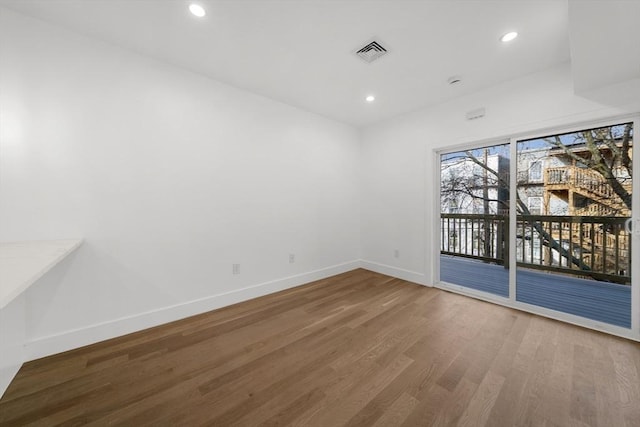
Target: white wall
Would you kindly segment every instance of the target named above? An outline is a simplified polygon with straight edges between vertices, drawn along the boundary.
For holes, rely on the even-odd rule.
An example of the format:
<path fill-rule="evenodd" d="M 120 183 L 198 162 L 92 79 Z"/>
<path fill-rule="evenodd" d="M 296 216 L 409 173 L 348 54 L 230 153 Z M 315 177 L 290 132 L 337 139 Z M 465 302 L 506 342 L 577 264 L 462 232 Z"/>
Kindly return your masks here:
<path fill-rule="evenodd" d="M 84 237 L 84 246 L 26 293 L 28 357 L 41 356 L 352 269 L 359 260 L 359 133 L 352 127 L 218 83 L 198 75 L 75 34 L 0 8 L 0 241 Z M 241 263 L 241 275 L 232 275 L 232 263 Z M 289 264 L 289 253 L 295 253 L 296 263 Z"/>
<path fill-rule="evenodd" d="M 433 162 L 435 149 L 443 148 L 557 126 L 633 112 L 604 106 L 574 95 L 570 65 L 561 67 L 508 82 L 472 95 L 456 99 L 440 106 L 407 114 L 363 130 L 362 155 L 362 254 L 365 267 L 425 284 L 432 284 L 432 245 L 440 236 L 431 234 L 433 205 L 439 203 L 439 189 L 434 179 Z M 480 107 L 486 107 L 486 117 L 468 122 L 465 118 L 465 113 Z M 396 258 L 393 251 L 398 249 L 400 256 Z"/>
<path fill-rule="evenodd" d="M 23 294 L 15 298 L 11 303 L 0 310 L 0 398 L 20 368 L 26 357 L 24 346 L 26 338 L 26 311 L 25 304 L 26 296 Z"/>
<path fill-rule="evenodd" d="M 28 339 L 27 358 L 38 357 L 278 290 L 356 267 L 361 257 L 366 267 L 417 282 L 430 283 L 431 261 L 431 208 L 438 198 L 432 170 L 433 149 L 629 112 L 610 108 L 574 95 L 569 65 L 509 82 L 440 106 L 398 117 L 362 131 L 204 78 L 198 75 L 51 26 L 0 8 L 0 241 L 85 237 L 84 245 L 25 294 L 11 318 L 26 318 L 18 336 Z M 464 120 L 465 111 L 485 106 L 487 117 L 471 122 Z M 231 275 L 231 263 L 241 263 L 241 275 Z M 296 253 L 296 264 L 288 264 L 288 254 Z"/>

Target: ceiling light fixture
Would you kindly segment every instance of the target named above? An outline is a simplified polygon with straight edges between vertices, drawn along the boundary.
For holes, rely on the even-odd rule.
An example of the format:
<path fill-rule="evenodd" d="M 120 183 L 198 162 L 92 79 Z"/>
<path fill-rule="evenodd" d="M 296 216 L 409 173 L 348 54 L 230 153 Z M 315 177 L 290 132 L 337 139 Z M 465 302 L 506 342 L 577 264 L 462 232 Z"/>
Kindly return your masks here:
<path fill-rule="evenodd" d="M 205 16 L 206 15 L 206 11 L 205 10 L 202 6 L 198 4 L 192 3 L 189 7 L 189 11 L 195 16 L 200 18 Z"/>
<path fill-rule="evenodd" d="M 503 35 L 500 39 L 503 42 L 508 42 L 514 40 L 518 35 L 518 33 L 514 31 L 513 32 L 509 32 Z"/>
<path fill-rule="evenodd" d="M 373 102 L 375 100 L 375 96 L 371 95 L 369 95 L 364 99 L 368 102 Z"/>

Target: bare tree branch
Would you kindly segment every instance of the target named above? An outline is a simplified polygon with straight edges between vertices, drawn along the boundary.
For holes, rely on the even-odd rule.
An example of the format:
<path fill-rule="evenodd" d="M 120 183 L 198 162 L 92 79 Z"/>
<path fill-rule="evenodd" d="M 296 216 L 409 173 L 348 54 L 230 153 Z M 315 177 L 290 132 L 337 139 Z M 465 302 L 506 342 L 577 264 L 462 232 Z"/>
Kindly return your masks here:
<path fill-rule="evenodd" d="M 545 142 L 555 147 L 563 150 L 567 156 L 576 161 L 588 167 L 592 167 L 592 163 L 590 159 L 586 159 L 567 149 L 567 146 L 562 143 L 558 135 L 554 139 L 546 138 L 543 139 Z"/>
<path fill-rule="evenodd" d="M 590 157 L 583 157 L 574 152 L 571 146 L 565 146 L 558 135 L 552 138 L 544 138 L 543 140 L 550 145 L 555 148 L 561 149 L 565 155 L 579 163 L 599 173 L 629 210 L 631 207 L 631 195 L 616 176 L 614 170 L 617 163 L 625 168 L 630 177 L 632 176 L 632 162 L 629 154 L 632 124 L 627 124 L 624 129 L 621 148 L 619 148 L 612 131 L 612 127 L 581 132 L 577 134 L 577 140 L 583 140 Z M 594 133 L 602 140 L 604 145 L 611 151 L 611 155 L 608 161 L 602 154 L 601 148 L 594 137 Z"/>
<path fill-rule="evenodd" d="M 557 251 L 563 258 L 570 260 L 571 263 L 577 266 L 582 270 L 588 271 L 591 268 L 579 258 L 575 257 L 567 250 L 558 243 L 542 226 L 540 222 L 534 222 L 532 225 L 545 244 L 552 249 Z M 471 161 L 479 165 L 490 173 L 497 177 L 507 190 L 509 187 L 505 180 L 500 178 L 498 172 L 481 162 L 469 151 L 465 151 L 465 152 Z M 516 192 L 516 199 L 517 209 L 520 211 L 521 215 L 531 215 L 530 211 L 527 206 Z"/>

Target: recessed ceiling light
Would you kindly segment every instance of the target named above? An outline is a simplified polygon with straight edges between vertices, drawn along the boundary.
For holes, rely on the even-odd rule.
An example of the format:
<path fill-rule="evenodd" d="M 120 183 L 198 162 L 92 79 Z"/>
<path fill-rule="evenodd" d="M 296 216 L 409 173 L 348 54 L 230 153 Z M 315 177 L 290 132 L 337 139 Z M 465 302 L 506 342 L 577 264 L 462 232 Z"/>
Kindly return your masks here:
<path fill-rule="evenodd" d="M 503 35 L 500 39 L 503 42 L 508 42 L 514 40 L 518 35 L 518 33 L 514 31 L 515 32 L 509 32 Z"/>
<path fill-rule="evenodd" d="M 200 18 L 205 16 L 206 15 L 206 11 L 205 10 L 202 6 L 198 4 L 192 3 L 189 7 L 189 11 L 195 16 Z"/>
<path fill-rule="evenodd" d="M 375 96 L 371 95 L 369 95 L 364 99 L 368 102 L 373 102 L 375 100 Z"/>

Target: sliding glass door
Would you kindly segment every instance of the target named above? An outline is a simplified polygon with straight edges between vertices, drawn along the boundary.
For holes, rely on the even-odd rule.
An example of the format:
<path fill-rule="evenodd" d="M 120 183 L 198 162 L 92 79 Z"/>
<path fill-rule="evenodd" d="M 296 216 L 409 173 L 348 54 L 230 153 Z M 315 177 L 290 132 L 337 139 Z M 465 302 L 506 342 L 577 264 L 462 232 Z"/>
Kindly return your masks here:
<path fill-rule="evenodd" d="M 438 276 L 435 280 L 441 287 L 557 318 L 623 334 L 623 330 L 633 331 L 633 336 L 640 336 L 640 295 L 632 277 L 632 215 L 634 122 L 622 122 L 521 139 L 511 138 L 508 143 L 472 146 L 468 149 L 438 153 L 440 183 Z"/>
<path fill-rule="evenodd" d="M 631 236 L 627 227 L 632 215 L 632 171 L 633 123 L 615 125 L 518 141 L 517 146 L 517 221 L 516 232 L 517 283 L 516 301 L 627 328 L 631 328 Z"/>
<path fill-rule="evenodd" d="M 464 151 L 442 154 L 440 160 L 441 205 L 440 216 L 440 280 L 462 287 L 503 297 L 509 297 L 508 251 L 509 175 L 510 165 L 509 144 L 505 143 Z"/>

